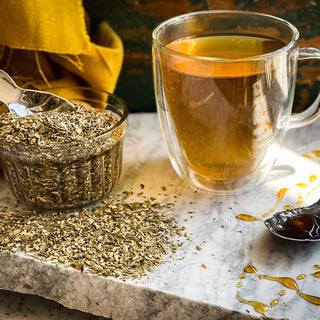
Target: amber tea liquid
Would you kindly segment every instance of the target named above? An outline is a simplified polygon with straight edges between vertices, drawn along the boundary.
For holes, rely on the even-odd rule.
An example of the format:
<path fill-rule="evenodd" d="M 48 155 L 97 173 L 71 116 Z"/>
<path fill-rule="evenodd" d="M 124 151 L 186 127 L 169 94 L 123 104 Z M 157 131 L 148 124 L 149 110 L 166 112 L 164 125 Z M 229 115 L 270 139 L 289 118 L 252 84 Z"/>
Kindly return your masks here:
<path fill-rule="evenodd" d="M 161 68 L 164 90 L 168 106 L 178 141 L 186 159 L 192 169 L 201 176 L 216 180 L 228 180 L 240 179 L 247 176 L 254 171 L 259 164 L 272 140 L 275 123 L 279 106 L 285 99 L 284 95 L 272 72 L 275 66 L 266 64 L 266 59 L 250 61 L 251 58 L 283 48 L 284 43 L 275 39 L 243 35 L 219 35 L 179 40 L 168 44 L 167 48 L 189 55 L 182 58 L 178 55 L 170 54 L 162 58 Z M 203 59 L 199 62 L 191 56 L 211 57 L 217 62 L 211 63 Z M 229 62 L 224 65 L 224 60 Z"/>

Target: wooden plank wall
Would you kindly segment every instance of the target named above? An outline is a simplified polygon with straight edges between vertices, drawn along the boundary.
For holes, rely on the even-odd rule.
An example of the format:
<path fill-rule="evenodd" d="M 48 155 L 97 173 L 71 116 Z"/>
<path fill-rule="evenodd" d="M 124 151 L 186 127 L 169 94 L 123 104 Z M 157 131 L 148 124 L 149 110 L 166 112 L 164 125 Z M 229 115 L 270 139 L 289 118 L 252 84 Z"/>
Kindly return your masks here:
<path fill-rule="evenodd" d="M 93 31 L 101 20 L 107 20 L 123 40 L 125 49 L 125 57 L 122 71 L 117 86 L 116 93 L 124 99 L 129 106 L 130 112 L 147 112 L 156 110 L 153 87 L 151 56 L 151 37 L 152 31 L 159 23 L 168 18 L 188 12 L 211 9 L 245 10 L 266 13 L 278 16 L 291 22 L 299 29 L 301 38 L 299 46 L 320 48 L 320 0 L 84 0 L 84 5 L 90 17 Z M 313 61 L 307 63 L 299 64 L 297 87 L 293 110 L 298 111 L 302 110 L 314 100 L 320 88 L 320 62 Z"/>

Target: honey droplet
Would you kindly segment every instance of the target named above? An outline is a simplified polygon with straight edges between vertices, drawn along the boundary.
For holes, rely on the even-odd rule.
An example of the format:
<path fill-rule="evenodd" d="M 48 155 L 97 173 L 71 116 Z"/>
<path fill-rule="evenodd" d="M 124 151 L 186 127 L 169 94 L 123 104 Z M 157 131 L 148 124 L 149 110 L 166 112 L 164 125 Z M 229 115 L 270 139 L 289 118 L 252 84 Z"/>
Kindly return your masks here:
<path fill-rule="evenodd" d="M 308 159 L 312 159 L 312 156 L 308 154 L 306 154 L 302 155 L 302 156 Z"/>
<path fill-rule="evenodd" d="M 266 217 L 270 215 L 270 212 L 265 212 L 262 216 L 262 217 Z"/>
<path fill-rule="evenodd" d="M 292 210 L 294 207 L 290 205 L 287 205 L 283 208 L 286 210 Z"/>
<path fill-rule="evenodd" d="M 249 222 L 257 221 L 261 221 L 262 220 L 258 218 L 247 214 L 239 214 L 235 217 L 238 219 L 243 220 Z"/>
<path fill-rule="evenodd" d="M 255 301 L 253 301 L 247 300 L 243 298 L 237 293 L 236 298 L 242 303 L 247 304 L 253 307 L 255 311 L 263 315 L 270 309 L 270 306 L 267 305 L 261 302 Z"/>
<path fill-rule="evenodd" d="M 288 190 L 290 189 L 288 188 L 282 188 L 278 191 L 277 196 L 277 200 L 278 198 L 277 204 L 279 204 Z"/>
<path fill-rule="evenodd" d="M 282 306 L 286 306 L 287 305 L 284 301 L 282 304 Z"/>
<path fill-rule="evenodd" d="M 286 294 L 286 291 L 285 290 L 281 290 L 279 293 L 280 296 L 282 296 Z"/>
<path fill-rule="evenodd" d="M 314 182 L 317 178 L 317 176 L 315 175 L 311 175 L 309 178 L 309 179 L 310 182 Z"/>
<path fill-rule="evenodd" d="M 302 188 L 306 188 L 308 185 L 304 183 L 297 183 L 296 186 Z"/>
<path fill-rule="evenodd" d="M 312 276 L 320 278 L 320 271 L 317 271 L 311 274 Z"/>
<path fill-rule="evenodd" d="M 301 200 L 299 200 L 295 203 L 298 205 L 302 204 L 304 202 Z"/>
<path fill-rule="evenodd" d="M 270 304 L 271 307 L 275 307 L 279 302 L 279 300 L 277 299 L 273 299 Z"/>
<path fill-rule="evenodd" d="M 242 282 L 238 282 L 236 286 L 239 288 L 242 287 L 243 283 L 242 285 Z"/>
<path fill-rule="evenodd" d="M 317 157 L 320 157 L 320 150 L 315 150 L 311 152 Z"/>
<path fill-rule="evenodd" d="M 240 276 L 240 279 L 242 279 L 246 278 L 245 272 L 244 274 L 243 272 Z"/>
<path fill-rule="evenodd" d="M 313 266 L 313 269 L 316 270 L 320 270 L 320 265 L 317 264 Z"/>
<path fill-rule="evenodd" d="M 257 270 L 254 266 L 250 265 L 249 265 L 244 268 L 244 272 L 249 273 L 256 273 L 257 271 Z"/>
<path fill-rule="evenodd" d="M 297 276 L 297 280 L 301 280 L 305 278 L 306 278 L 306 274 L 301 274 Z"/>

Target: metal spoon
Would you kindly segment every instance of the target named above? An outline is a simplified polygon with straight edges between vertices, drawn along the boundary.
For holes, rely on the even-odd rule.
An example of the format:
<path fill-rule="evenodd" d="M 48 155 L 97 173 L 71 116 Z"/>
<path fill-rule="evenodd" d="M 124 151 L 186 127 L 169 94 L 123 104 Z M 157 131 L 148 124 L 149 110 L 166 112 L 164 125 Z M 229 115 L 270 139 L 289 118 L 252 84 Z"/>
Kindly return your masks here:
<path fill-rule="evenodd" d="M 301 241 L 320 241 L 320 199 L 312 205 L 305 207 L 299 208 L 295 208 L 291 210 L 282 211 L 277 213 L 272 217 L 268 219 L 264 222 L 268 229 L 275 235 L 284 239 L 290 240 Z"/>
<path fill-rule="evenodd" d="M 37 113 L 41 112 L 54 110 L 57 111 L 62 111 L 73 110 L 75 104 L 63 98 L 47 92 L 20 88 L 7 73 L 0 69 L 0 101 L 7 105 L 9 109 L 12 114 L 18 117 L 23 117 Z"/>

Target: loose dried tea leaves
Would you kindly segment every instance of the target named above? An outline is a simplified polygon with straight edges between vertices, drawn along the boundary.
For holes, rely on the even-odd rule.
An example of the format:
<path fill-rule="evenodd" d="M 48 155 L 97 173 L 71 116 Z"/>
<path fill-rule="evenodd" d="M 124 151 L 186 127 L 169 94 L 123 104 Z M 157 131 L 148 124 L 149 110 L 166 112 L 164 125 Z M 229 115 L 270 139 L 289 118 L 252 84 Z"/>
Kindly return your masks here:
<path fill-rule="evenodd" d="M 58 112 L 46 112 L 24 117 L 17 117 L 8 112 L 0 115 L 0 140 L 26 145 L 31 145 L 57 147 L 62 143 L 70 143 L 96 137 L 110 130 L 119 120 L 111 115 L 111 113 L 102 113 L 93 108 L 88 107 L 84 105 L 75 105 L 74 111 Z"/>
<path fill-rule="evenodd" d="M 47 209 L 80 206 L 98 199 L 109 193 L 119 178 L 121 170 L 123 137 L 125 132 L 125 125 L 116 126 L 119 120 L 110 113 L 105 114 L 87 106 L 79 105 L 73 111 L 59 112 L 46 112 L 21 118 L 14 117 L 9 113 L 0 116 L 0 160 L 8 184 L 16 197 L 24 203 L 37 208 Z"/>
<path fill-rule="evenodd" d="M 137 202 L 127 202 L 124 197 L 117 201 L 111 200 L 102 202 L 97 206 L 90 209 L 86 208 L 69 213 L 55 212 L 48 213 L 44 212 L 30 212 L 5 214 L 1 215 L 3 221 L 0 225 L 0 250 L 15 252 L 20 251 L 33 256 L 38 259 L 55 263 L 61 263 L 79 270 L 102 276 L 111 276 L 123 279 L 143 277 L 147 272 L 153 271 L 155 267 L 164 262 L 164 255 L 175 253 L 177 249 L 183 242 L 176 240 L 184 227 L 179 228 L 176 219 L 170 216 L 173 204 L 161 204 L 150 199 Z"/>

